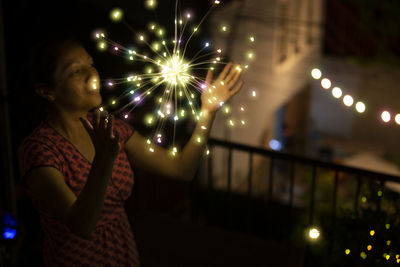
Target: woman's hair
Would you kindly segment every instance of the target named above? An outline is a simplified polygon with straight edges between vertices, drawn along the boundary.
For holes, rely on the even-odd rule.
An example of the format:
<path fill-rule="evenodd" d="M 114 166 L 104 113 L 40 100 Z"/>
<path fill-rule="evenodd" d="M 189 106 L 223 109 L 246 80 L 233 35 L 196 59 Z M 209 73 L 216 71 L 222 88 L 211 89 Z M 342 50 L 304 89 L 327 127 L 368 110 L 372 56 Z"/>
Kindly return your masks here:
<path fill-rule="evenodd" d="M 66 36 L 62 36 L 52 37 L 45 40 L 37 44 L 34 48 L 32 52 L 29 64 L 29 71 L 30 83 L 33 89 L 39 84 L 44 84 L 51 87 L 54 86 L 54 74 L 60 57 L 64 48 L 70 45 L 79 45 L 81 44 L 71 36 Z"/>
<path fill-rule="evenodd" d="M 32 120 L 38 122 L 45 119 L 47 114 L 51 111 L 51 103 L 46 99 L 36 93 L 37 86 L 45 86 L 50 89 L 55 86 L 55 72 L 60 58 L 65 48 L 71 45 L 81 45 L 78 41 L 70 35 L 61 35 L 59 36 L 52 36 L 42 40 L 33 47 L 28 64 L 28 77 L 29 77 L 27 86 L 29 98 L 28 108 L 35 111 L 34 112 Z"/>

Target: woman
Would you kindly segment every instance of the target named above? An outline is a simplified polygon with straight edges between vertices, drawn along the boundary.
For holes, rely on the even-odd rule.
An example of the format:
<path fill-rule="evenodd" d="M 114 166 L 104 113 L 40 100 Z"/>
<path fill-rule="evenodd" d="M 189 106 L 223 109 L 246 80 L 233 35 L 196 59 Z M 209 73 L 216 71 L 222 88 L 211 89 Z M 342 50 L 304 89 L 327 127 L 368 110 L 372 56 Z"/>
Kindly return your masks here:
<path fill-rule="evenodd" d="M 204 90 L 201 99 L 201 107 L 202 115 L 191 138 L 176 157 L 171 157 L 168 151 L 160 147 L 149 152 L 145 138 L 135 131 L 126 123 L 109 115 L 105 112 L 88 112 L 100 105 L 102 100 L 99 90 L 99 75 L 93 64 L 93 60 L 83 47 L 74 41 L 59 41 L 48 44 L 38 58 L 33 80 L 36 93 L 47 101 L 49 107 L 46 118 L 22 143 L 19 150 L 21 177 L 28 192 L 39 212 L 44 233 L 44 265 L 49 266 L 139 266 L 138 254 L 124 208 L 124 201 L 129 197 L 133 183 L 132 166 L 139 169 L 152 170 L 160 175 L 187 180 L 192 179 L 198 163 L 204 151 L 207 140 L 219 103 L 228 101 L 242 86 L 240 79 L 240 69 L 228 64 L 213 83 L 211 72 L 207 72 L 206 81 L 210 90 Z M 219 101 L 208 101 L 212 93 Z M 200 143 L 196 141 L 199 136 L 203 140 Z"/>

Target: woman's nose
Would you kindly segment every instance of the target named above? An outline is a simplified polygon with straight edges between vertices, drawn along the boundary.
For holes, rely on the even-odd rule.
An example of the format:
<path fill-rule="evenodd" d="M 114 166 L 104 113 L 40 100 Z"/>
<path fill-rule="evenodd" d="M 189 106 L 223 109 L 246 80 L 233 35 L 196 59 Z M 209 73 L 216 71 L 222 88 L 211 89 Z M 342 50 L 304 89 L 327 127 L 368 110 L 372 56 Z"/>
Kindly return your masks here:
<path fill-rule="evenodd" d="M 98 76 L 98 72 L 97 71 L 94 67 L 90 66 L 86 67 L 85 68 L 86 81 L 89 79 L 90 79 L 91 76 Z"/>
<path fill-rule="evenodd" d="M 100 86 L 100 81 L 97 71 L 93 68 L 91 68 L 87 70 L 86 83 L 89 83 L 90 88 L 94 90 L 98 90 Z"/>

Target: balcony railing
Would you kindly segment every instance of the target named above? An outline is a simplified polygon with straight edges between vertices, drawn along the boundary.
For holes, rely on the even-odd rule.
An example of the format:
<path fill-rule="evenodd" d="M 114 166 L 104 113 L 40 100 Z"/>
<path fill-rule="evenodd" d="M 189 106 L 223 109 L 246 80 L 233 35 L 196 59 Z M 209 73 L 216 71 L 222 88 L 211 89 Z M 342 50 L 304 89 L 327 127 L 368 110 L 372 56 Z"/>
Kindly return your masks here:
<path fill-rule="evenodd" d="M 214 213 L 221 212 L 225 218 L 219 226 L 230 228 L 236 223 L 231 221 L 243 219 L 247 227 L 237 227 L 247 233 L 259 235 L 254 226 L 258 223 L 254 221 L 261 213 L 268 214 L 269 219 L 264 221 L 268 230 L 263 233 L 265 237 L 273 236 L 277 238 L 291 242 L 296 241 L 293 236 L 297 230 L 317 225 L 320 227 L 327 253 L 339 253 L 345 255 L 346 245 L 354 251 L 361 251 L 364 244 L 360 244 L 360 248 L 353 244 L 344 244 L 337 234 L 341 234 L 344 226 L 343 221 L 344 214 L 349 214 L 349 221 L 362 220 L 368 220 L 363 214 L 366 209 L 377 214 L 382 214 L 382 224 L 388 226 L 390 221 L 393 226 L 397 225 L 396 220 L 397 209 L 393 209 L 390 203 L 398 193 L 386 187 L 387 181 L 397 185 L 400 181 L 400 177 L 374 172 L 309 158 L 272 151 L 263 148 L 214 139 L 210 139 L 209 144 L 210 154 L 206 161 L 204 171 L 198 177 L 193 196 L 192 214 L 194 218 L 206 220 L 213 225 L 213 219 L 204 219 L 212 208 L 219 205 L 220 209 Z M 242 173 L 234 178 L 234 171 L 237 167 L 234 163 L 235 153 L 240 153 L 240 164 L 243 165 L 244 157 L 248 160 L 246 173 Z M 265 177 L 261 177 L 266 185 L 256 196 L 253 191 L 259 187 L 260 179 L 254 180 L 255 168 L 259 169 L 264 168 Z M 220 199 L 224 204 L 218 204 L 214 198 L 212 203 L 205 204 L 212 194 L 221 194 Z M 276 190 L 276 184 L 278 180 L 287 189 L 285 193 Z M 365 221 L 369 228 L 380 227 L 376 221 Z M 304 240 L 307 254 L 309 254 L 312 244 Z M 254 207 L 259 201 L 263 203 L 264 210 Z M 241 212 L 236 209 L 241 201 L 244 207 Z M 233 180 L 241 180 L 239 187 L 234 185 Z M 233 204 L 232 196 L 240 200 Z M 357 229 L 350 228 L 344 231 L 352 232 Z M 256 157 L 261 164 L 256 166 L 255 161 Z M 288 229 L 286 231 L 275 230 L 278 228 Z M 300 188 L 302 193 L 295 193 Z M 217 165 L 219 173 L 214 170 Z M 276 236 L 284 232 L 284 236 Z M 382 209 L 382 202 L 386 203 Z M 272 219 L 279 223 L 271 222 Z M 336 231 L 339 225 L 340 231 Z"/>

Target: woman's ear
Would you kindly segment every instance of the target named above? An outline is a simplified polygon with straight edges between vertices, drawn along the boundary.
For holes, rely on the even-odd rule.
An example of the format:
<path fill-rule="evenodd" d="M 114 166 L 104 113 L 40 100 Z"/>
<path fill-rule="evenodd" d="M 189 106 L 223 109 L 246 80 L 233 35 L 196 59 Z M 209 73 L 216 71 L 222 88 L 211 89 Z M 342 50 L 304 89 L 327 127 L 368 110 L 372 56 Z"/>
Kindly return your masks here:
<path fill-rule="evenodd" d="M 47 86 L 46 84 L 40 83 L 39 84 L 35 84 L 35 92 L 40 96 L 51 102 L 54 101 L 55 97 L 54 95 L 54 91 Z"/>

